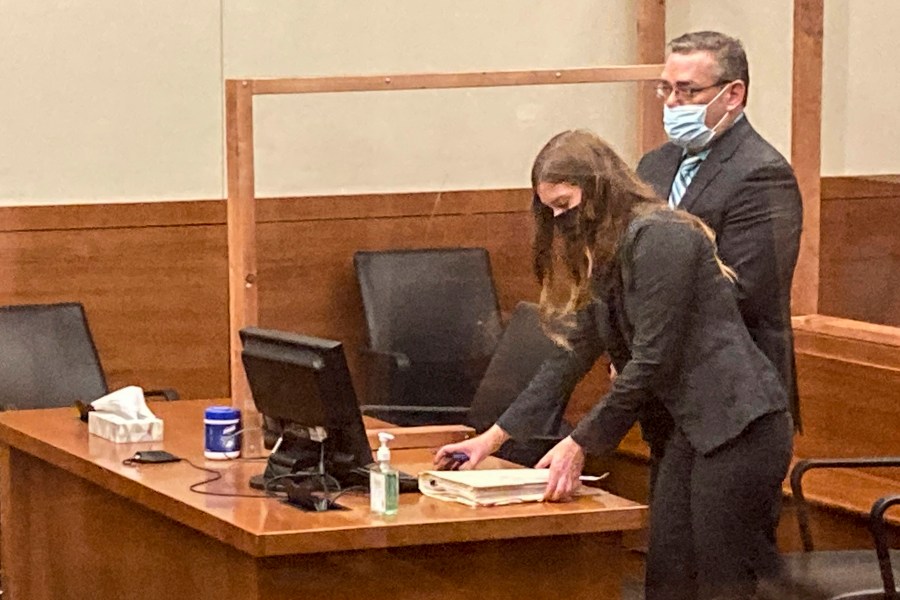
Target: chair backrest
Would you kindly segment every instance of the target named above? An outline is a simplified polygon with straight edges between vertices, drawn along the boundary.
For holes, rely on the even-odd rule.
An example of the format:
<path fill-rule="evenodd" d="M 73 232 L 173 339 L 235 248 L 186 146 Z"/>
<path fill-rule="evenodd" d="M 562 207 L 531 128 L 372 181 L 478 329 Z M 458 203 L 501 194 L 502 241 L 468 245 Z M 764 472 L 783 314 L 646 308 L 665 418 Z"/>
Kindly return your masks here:
<path fill-rule="evenodd" d="M 559 349 L 556 344 L 545 335 L 540 323 L 539 308 L 537 304 L 521 301 L 516 307 L 474 396 L 468 415 L 468 423 L 480 432 L 489 428 L 529 384 L 543 362 Z M 548 411 L 546 427 L 540 435 L 557 435 L 561 427 L 565 403 L 555 410 Z"/>
<path fill-rule="evenodd" d="M 498 300 L 494 286 L 488 252 L 482 248 L 437 248 L 411 250 L 361 251 L 354 254 L 354 262 L 363 302 L 370 348 L 382 351 L 402 352 L 414 361 L 438 363 L 475 357 L 488 357 L 492 354 L 502 331 Z"/>
<path fill-rule="evenodd" d="M 79 302 L 36 305 L 16 305 L 0 307 L 0 409 L 46 408 L 72 405 L 75 400 L 89 402 L 106 394 L 108 389 L 97 351 L 90 333 L 83 306 Z"/>

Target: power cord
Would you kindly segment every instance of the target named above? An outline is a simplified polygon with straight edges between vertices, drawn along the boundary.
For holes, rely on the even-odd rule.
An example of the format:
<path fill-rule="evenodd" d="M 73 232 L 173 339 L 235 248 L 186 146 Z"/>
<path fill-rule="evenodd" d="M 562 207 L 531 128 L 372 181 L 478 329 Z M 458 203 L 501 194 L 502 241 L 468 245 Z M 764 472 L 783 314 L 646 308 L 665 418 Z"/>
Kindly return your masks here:
<path fill-rule="evenodd" d="M 123 465 L 133 467 L 145 464 L 160 464 L 176 462 L 185 462 L 194 469 L 208 473 L 211 477 L 190 485 L 189 490 L 197 494 L 221 497 L 242 498 L 280 498 L 287 502 L 300 505 L 308 510 L 325 511 L 335 507 L 336 500 L 348 492 L 368 491 L 366 487 L 361 485 L 342 488 L 339 481 L 325 470 L 325 451 L 323 443 L 320 447 L 318 464 L 315 471 L 302 471 L 275 476 L 266 480 L 263 494 L 255 494 L 220 492 L 198 489 L 223 478 L 223 471 L 198 465 L 189 460 L 164 451 L 154 450 L 136 452 L 133 456 L 122 461 Z M 322 490 L 314 490 L 311 485 L 302 489 L 299 483 L 292 488 L 285 486 L 286 491 L 282 493 L 271 488 L 282 481 L 293 482 L 303 479 L 310 480 L 316 478 Z M 228 459 L 236 462 L 241 459 Z M 254 459 L 243 459 L 249 461 Z"/>
<path fill-rule="evenodd" d="M 187 459 L 181 458 L 164 451 L 142 451 L 135 453 L 132 457 L 122 461 L 123 465 L 131 467 L 146 464 L 160 464 L 176 462 L 185 462 L 193 468 L 210 474 L 213 476 L 189 486 L 190 491 L 199 494 L 226 497 L 259 498 L 273 497 L 271 495 L 217 492 L 197 489 L 200 487 L 219 480 L 223 477 L 222 471 L 200 466 Z"/>
<path fill-rule="evenodd" d="M 197 465 L 186 459 L 181 459 L 195 469 L 212 474 L 213 476 L 205 480 L 192 484 L 189 488 L 190 491 L 198 494 L 223 497 L 260 498 L 268 498 L 273 496 L 269 494 L 255 494 L 233 493 L 218 492 L 198 489 L 200 487 L 214 482 L 220 480 L 223 476 L 222 471 Z"/>

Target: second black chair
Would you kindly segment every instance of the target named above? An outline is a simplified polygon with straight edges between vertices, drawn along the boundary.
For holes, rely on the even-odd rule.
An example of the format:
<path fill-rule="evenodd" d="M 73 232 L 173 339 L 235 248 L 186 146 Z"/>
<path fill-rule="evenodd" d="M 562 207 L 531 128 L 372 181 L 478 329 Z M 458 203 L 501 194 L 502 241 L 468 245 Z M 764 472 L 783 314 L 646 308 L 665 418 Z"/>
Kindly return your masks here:
<path fill-rule="evenodd" d="M 511 317 L 469 408 L 463 407 L 419 406 L 414 407 L 392 406 L 362 406 L 364 413 L 392 422 L 403 422 L 412 414 L 422 415 L 433 423 L 470 425 L 479 433 L 488 429 L 526 388 L 541 366 L 553 353 L 561 351 L 544 333 L 540 325 L 538 305 L 520 301 Z M 542 428 L 529 440 L 510 440 L 496 454 L 502 458 L 528 466 L 535 464 L 552 445 L 569 432 L 569 426 L 562 418 L 567 402 L 562 402 L 549 412 Z"/>
<path fill-rule="evenodd" d="M 469 407 L 503 329 L 488 253 L 484 248 L 437 248 L 411 250 L 361 251 L 354 254 L 354 263 L 360 287 L 368 335 L 368 347 L 362 350 L 364 404 L 411 406 Z M 427 414 L 411 412 L 394 422 L 399 425 L 419 425 L 433 422 Z"/>

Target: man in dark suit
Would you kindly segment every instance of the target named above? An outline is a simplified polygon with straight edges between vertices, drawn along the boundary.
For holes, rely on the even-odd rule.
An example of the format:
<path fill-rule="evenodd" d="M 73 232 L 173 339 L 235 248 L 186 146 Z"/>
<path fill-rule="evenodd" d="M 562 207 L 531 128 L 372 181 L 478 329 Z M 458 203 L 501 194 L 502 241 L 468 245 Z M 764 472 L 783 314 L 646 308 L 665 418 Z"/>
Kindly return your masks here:
<path fill-rule="evenodd" d="M 665 102 L 664 123 L 670 142 L 644 155 L 636 172 L 675 208 L 687 211 L 703 219 L 716 233 L 720 256 L 737 274 L 736 292 L 741 315 L 755 343 L 777 368 L 786 389 L 796 428 L 800 423 L 790 310 L 791 283 L 799 249 L 802 214 L 801 198 L 793 170 L 781 154 L 758 134 L 744 114 L 749 86 L 748 62 L 741 41 L 716 32 L 695 32 L 680 36 L 668 44 L 666 61 L 656 93 Z"/>

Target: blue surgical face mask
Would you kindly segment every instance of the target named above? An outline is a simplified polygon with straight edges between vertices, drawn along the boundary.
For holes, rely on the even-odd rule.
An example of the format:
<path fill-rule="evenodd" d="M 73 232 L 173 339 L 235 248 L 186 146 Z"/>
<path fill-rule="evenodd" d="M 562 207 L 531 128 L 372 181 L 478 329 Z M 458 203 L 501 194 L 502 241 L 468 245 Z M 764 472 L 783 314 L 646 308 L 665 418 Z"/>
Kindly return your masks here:
<path fill-rule="evenodd" d="M 663 121 L 665 130 L 670 141 L 690 152 L 696 152 L 705 148 L 713 139 L 717 129 L 724 121 L 730 111 L 726 112 L 716 125 L 712 129 L 705 124 L 708 106 L 716 101 L 729 86 L 725 86 L 708 104 L 690 104 L 671 107 L 664 105 Z"/>

